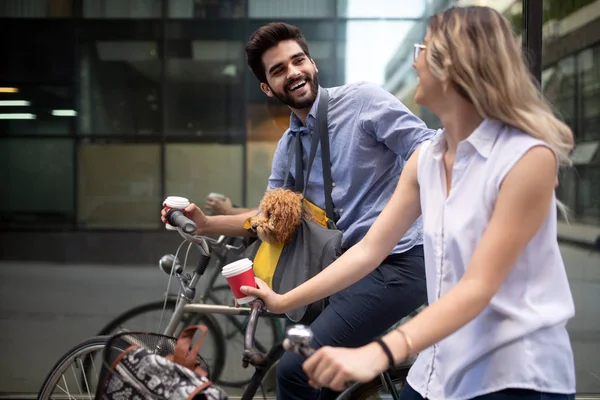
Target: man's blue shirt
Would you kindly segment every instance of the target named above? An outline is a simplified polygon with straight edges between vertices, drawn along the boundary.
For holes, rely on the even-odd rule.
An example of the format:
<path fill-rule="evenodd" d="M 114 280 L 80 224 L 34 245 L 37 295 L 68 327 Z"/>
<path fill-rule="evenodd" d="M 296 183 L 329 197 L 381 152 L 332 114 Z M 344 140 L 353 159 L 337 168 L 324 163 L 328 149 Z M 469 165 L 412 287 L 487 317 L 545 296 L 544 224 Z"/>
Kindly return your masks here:
<path fill-rule="evenodd" d="M 333 183 L 332 199 L 340 219 L 335 223 L 343 233 L 343 247 L 348 248 L 362 239 L 390 199 L 397 185 L 403 166 L 415 149 L 423 142 L 430 139 L 435 133 L 405 107 L 399 100 L 379 86 L 371 83 L 362 82 L 327 89 L 329 94 L 328 109 L 328 125 Z M 273 160 L 272 170 L 267 190 L 283 186 L 291 148 L 296 133 L 300 133 L 304 152 L 304 166 L 308 164 L 312 135 L 317 126 L 316 119 L 319 99 L 318 95 L 306 120 L 306 126 L 292 113 L 289 127 L 279 142 Z M 321 151 L 319 144 L 314 161 L 306 194 L 307 198 L 321 208 L 325 208 Z M 417 245 L 422 244 L 422 225 L 420 217 L 407 232 L 391 253 L 402 253 Z M 294 188 L 295 161 L 292 161 L 287 187 Z"/>

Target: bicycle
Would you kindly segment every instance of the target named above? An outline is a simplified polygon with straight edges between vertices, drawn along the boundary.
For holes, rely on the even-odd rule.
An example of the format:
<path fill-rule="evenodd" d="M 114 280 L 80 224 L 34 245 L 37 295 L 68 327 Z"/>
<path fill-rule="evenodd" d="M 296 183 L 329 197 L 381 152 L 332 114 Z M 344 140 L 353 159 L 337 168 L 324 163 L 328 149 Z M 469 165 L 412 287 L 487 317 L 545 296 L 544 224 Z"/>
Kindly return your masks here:
<path fill-rule="evenodd" d="M 210 367 L 214 381 L 225 386 L 234 387 L 242 387 L 248 383 L 250 376 L 238 376 L 236 380 L 227 377 L 233 376 L 232 371 L 227 371 L 229 349 L 235 349 L 243 343 L 243 336 L 248 319 L 232 315 L 192 314 L 182 315 L 181 323 L 175 333 L 176 337 L 185 326 L 204 324 L 209 330 L 214 348 L 214 355 L 205 357 Z M 135 331 L 161 330 L 161 324 L 155 321 L 161 321 L 164 313 L 173 313 L 176 307 L 178 295 L 174 294 L 167 294 L 167 298 L 136 306 L 120 314 L 106 325 L 98 332 L 98 336 L 110 335 L 124 330 Z M 212 250 L 210 255 L 213 271 L 209 276 L 205 290 L 200 293 L 198 303 L 202 304 L 211 303 L 217 305 L 227 305 L 233 304 L 233 296 L 228 284 L 216 284 L 222 268 L 227 261 L 230 254 L 239 254 L 245 246 L 234 244 L 240 238 L 221 236 L 212 243 Z M 279 318 L 262 318 L 262 326 L 258 326 L 259 336 L 257 343 L 258 348 L 264 351 L 283 339 L 283 328 Z M 183 268 L 175 256 L 169 254 L 162 257 L 159 263 L 161 270 L 169 275 L 173 268 L 179 269 Z M 149 325 L 143 326 L 139 324 L 143 321 L 151 321 Z"/>
<path fill-rule="evenodd" d="M 272 314 L 265 311 L 262 301 L 256 300 L 248 307 L 235 307 L 192 303 L 195 288 L 205 271 L 210 259 L 210 243 L 217 243 L 214 239 L 202 236 L 192 236 L 177 228 L 179 234 L 186 240 L 199 246 L 202 252 L 201 259 L 191 276 L 173 267 L 171 272 L 178 280 L 182 288 L 182 293 L 164 333 L 167 336 L 172 336 L 182 321 L 182 317 L 187 314 L 196 314 L 205 315 L 209 313 L 228 315 L 244 315 L 249 317 L 244 339 L 244 348 L 241 362 L 246 369 L 251 364 L 254 368 L 254 372 L 242 395 L 242 400 L 252 399 L 259 390 L 267 373 L 284 353 L 283 343 L 277 343 L 267 351 L 256 348 L 255 337 L 258 320 L 261 315 L 273 318 L 284 318 L 284 316 Z M 39 392 L 38 399 L 45 400 L 57 397 L 51 395 L 57 390 L 64 392 L 70 400 L 82 397 L 91 398 L 95 393 L 99 369 L 94 365 L 92 353 L 103 351 L 107 342 L 112 336 L 96 336 L 81 343 L 69 351 L 58 360 L 46 378 Z M 398 386 L 404 385 L 410 362 L 383 373 L 378 377 L 367 383 L 355 383 L 340 395 L 339 399 L 349 400 L 379 398 L 381 392 L 388 393 L 395 399 L 399 398 Z M 92 362 L 92 375 L 88 377 L 83 363 L 87 355 Z M 300 331 L 304 337 L 304 344 L 310 343 L 310 332 L 305 329 Z M 80 392 L 72 394 L 69 389 L 69 383 Z M 66 373 L 70 369 L 74 379 Z M 180 224 L 170 222 L 176 227 Z M 83 372 L 83 379 L 78 375 Z M 263 389 L 263 397 L 267 397 Z M 289 333 L 286 339 L 291 339 Z M 59 392 L 59 397 L 64 394 Z"/>

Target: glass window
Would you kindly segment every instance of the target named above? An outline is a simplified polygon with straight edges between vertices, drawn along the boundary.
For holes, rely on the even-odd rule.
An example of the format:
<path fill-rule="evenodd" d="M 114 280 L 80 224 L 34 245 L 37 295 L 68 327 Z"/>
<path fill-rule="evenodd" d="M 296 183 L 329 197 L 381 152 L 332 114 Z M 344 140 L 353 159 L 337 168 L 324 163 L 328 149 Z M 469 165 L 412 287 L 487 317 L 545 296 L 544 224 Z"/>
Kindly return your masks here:
<path fill-rule="evenodd" d="M 234 19 L 246 17 L 246 5 L 245 0 L 169 0 L 168 7 L 168 16 L 171 18 L 188 18 L 211 19 Z"/>
<path fill-rule="evenodd" d="M 247 203 L 248 207 L 257 207 L 264 195 L 268 184 L 268 179 L 270 175 L 273 157 L 276 149 L 278 141 L 260 140 L 255 141 L 249 141 L 247 145 Z M 279 136 L 282 136 L 280 131 Z"/>
<path fill-rule="evenodd" d="M 243 48 L 244 44 L 241 40 L 223 40 L 179 38 L 173 38 L 167 42 L 168 53 L 167 66 L 168 83 L 167 92 L 167 135 L 193 137 L 197 140 L 217 142 L 240 141 L 244 139 L 243 77 L 245 65 Z M 175 26 L 183 23 L 172 23 L 170 31 L 175 32 Z M 200 35 L 204 32 L 194 32 Z"/>
<path fill-rule="evenodd" d="M 176 195 L 186 197 L 191 201 L 202 207 L 206 196 L 212 192 L 221 193 L 229 197 L 234 204 L 242 205 L 243 193 L 243 146 L 237 145 L 202 144 L 167 144 L 166 151 L 166 195 Z"/>
<path fill-rule="evenodd" d="M 246 149 L 246 168 L 247 172 L 246 179 L 246 197 L 248 207 L 258 206 L 266 190 L 271 170 L 272 159 L 280 139 L 289 126 L 290 116 L 290 111 L 288 107 L 283 105 L 276 100 L 270 98 L 260 103 L 248 105 L 247 113 L 248 117 L 248 139 Z"/>
<path fill-rule="evenodd" d="M 566 124 L 575 130 L 576 96 L 575 92 L 576 84 L 576 78 L 575 57 L 568 57 L 559 61 L 556 66 L 546 69 L 542 74 L 542 88 L 546 97 L 554 106 L 556 111 Z"/>
<path fill-rule="evenodd" d="M 3 222 L 9 225 L 33 225 L 34 229 L 56 224 L 69 224 L 73 222 L 74 205 L 73 184 L 74 169 L 73 164 L 73 141 L 69 139 L 5 139 L 0 141 L 0 179 L 5 189 L 0 197 L 0 211 Z"/>
<path fill-rule="evenodd" d="M 110 18 L 114 19 L 121 18 L 144 19 L 153 18 L 160 18 L 162 9 L 161 0 L 83 0 L 83 14 L 84 18 Z"/>
<path fill-rule="evenodd" d="M 0 17 L 5 18 L 65 18 L 72 17 L 73 4 L 72 0 L 36 0 L 32 1 L 14 0 L 2 0 L 0 3 Z"/>
<path fill-rule="evenodd" d="M 287 18 L 294 19 L 319 18 L 330 18 L 334 17 L 335 11 L 335 0 L 305 0 L 301 1 L 293 0 L 248 0 L 248 10 L 249 18 L 258 19 L 283 19 Z"/>
<path fill-rule="evenodd" d="M 132 135 L 139 136 L 158 135 L 161 130 L 162 107 L 161 90 L 161 62 L 159 54 L 158 38 L 159 23 L 148 21 L 125 22 L 117 21 L 96 21 L 85 24 L 85 34 L 80 53 L 80 88 L 78 106 L 79 114 L 78 123 L 79 133 L 89 135 Z"/>
<path fill-rule="evenodd" d="M 78 150 L 78 223 L 84 228 L 115 228 L 126 229 L 157 228 L 161 225 L 159 215 L 162 202 L 160 176 L 160 146 L 156 144 L 138 144 L 79 144 Z"/>
<path fill-rule="evenodd" d="M 581 108 L 581 121 L 580 136 L 581 140 L 596 140 L 600 139 L 600 46 L 584 50 L 580 53 L 578 58 L 580 102 Z"/>
<path fill-rule="evenodd" d="M 68 136 L 72 135 L 76 113 L 74 103 L 73 88 L 69 86 L 40 86 L 25 84 L 19 86 L 14 93 L 0 93 L 0 134 L 11 135 L 53 135 Z"/>
<path fill-rule="evenodd" d="M 24 19 L 26 20 L 6 20 L 1 23 L 5 32 L 10 32 L 10 40 L 0 40 L 0 53 L 8 55 L 0 58 L 0 69 L 2 76 L 0 95 L 0 135 L 72 135 L 73 116 L 75 112 L 74 96 L 75 78 L 75 56 L 74 23 L 70 21 Z"/>
<path fill-rule="evenodd" d="M 596 165 L 579 168 L 579 180 L 577 197 L 578 201 L 578 209 L 581 210 L 581 217 L 594 221 L 600 221 L 600 165 Z"/>

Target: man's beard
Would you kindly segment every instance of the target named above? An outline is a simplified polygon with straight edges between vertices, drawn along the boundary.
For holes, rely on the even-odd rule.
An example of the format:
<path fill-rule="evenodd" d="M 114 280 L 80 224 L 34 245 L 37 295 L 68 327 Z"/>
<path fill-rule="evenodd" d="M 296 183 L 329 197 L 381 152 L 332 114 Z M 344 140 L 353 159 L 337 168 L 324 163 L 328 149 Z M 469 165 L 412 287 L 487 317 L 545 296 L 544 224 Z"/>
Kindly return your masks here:
<path fill-rule="evenodd" d="M 287 82 L 284 87 L 285 93 L 279 93 L 271 89 L 273 94 L 284 104 L 294 109 L 302 109 L 311 107 L 316 99 L 318 92 L 319 83 L 318 80 L 318 74 L 315 72 L 312 77 L 307 75 Z M 304 80 L 306 81 L 306 85 L 309 85 L 310 94 L 308 98 L 301 100 L 297 100 L 292 97 L 293 93 L 288 92 L 288 89 L 298 82 Z"/>

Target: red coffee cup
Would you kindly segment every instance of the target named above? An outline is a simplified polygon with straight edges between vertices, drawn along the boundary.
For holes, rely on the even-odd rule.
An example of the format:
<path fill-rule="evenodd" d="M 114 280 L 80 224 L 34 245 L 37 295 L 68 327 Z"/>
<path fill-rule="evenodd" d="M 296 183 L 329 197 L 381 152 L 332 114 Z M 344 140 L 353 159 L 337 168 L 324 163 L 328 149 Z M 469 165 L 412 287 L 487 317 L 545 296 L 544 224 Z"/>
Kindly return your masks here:
<path fill-rule="evenodd" d="M 257 287 L 253 271 L 252 269 L 253 263 L 250 259 L 245 258 L 236 261 L 225 266 L 222 271 L 222 274 L 226 279 L 236 299 L 239 304 L 246 304 L 256 299 L 256 296 L 246 295 L 240 292 L 240 287 L 244 286 Z"/>

